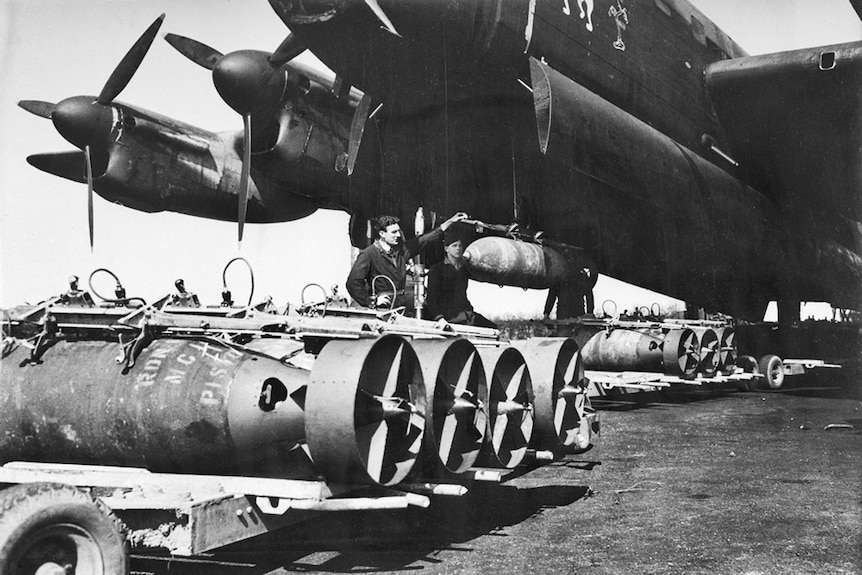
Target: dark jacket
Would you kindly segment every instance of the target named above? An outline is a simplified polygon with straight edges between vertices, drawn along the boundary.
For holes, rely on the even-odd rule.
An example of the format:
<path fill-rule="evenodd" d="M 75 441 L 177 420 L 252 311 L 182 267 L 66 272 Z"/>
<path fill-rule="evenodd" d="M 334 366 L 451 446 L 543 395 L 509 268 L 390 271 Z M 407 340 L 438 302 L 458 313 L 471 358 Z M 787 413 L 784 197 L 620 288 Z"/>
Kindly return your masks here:
<path fill-rule="evenodd" d="M 462 312 L 474 310 L 467 298 L 468 274 L 464 265 L 459 270 L 444 260 L 430 268 L 428 275 L 427 307 L 431 318 L 436 319 L 442 317 L 450 321 Z"/>
<path fill-rule="evenodd" d="M 346 281 L 346 289 L 353 299 L 359 304 L 365 307 L 372 307 L 371 294 L 371 282 L 375 276 L 382 275 L 392 280 L 396 290 L 396 306 L 405 305 L 412 308 L 412 294 L 404 294 L 406 279 L 406 261 L 421 252 L 429 245 L 442 237 L 443 232 L 439 227 L 425 234 L 408 240 L 387 253 L 375 242 L 361 251 L 355 261 Z M 374 289 L 375 294 L 392 293 L 392 286 L 388 280 L 378 278 Z"/>

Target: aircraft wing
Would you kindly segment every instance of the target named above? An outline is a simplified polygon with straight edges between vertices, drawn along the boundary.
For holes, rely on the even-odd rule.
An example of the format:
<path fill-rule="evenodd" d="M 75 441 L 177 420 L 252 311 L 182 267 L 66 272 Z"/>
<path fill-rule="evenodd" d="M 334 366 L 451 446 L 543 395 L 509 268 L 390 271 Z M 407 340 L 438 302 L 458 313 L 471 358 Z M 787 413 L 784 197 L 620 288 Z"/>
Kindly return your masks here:
<path fill-rule="evenodd" d="M 778 201 L 805 204 L 815 201 L 825 210 L 841 209 L 841 214 L 857 221 L 862 220 L 862 118 L 862 42 L 721 61 L 706 69 L 709 92 L 722 125 L 726 131 L 732 154 L 757 188 Z"/>
<path fill-rule="evenodd" d="M 721 61 L 709 66 L 706 73 L 710 97 L 727 136 L 731 154 L 739 164 L 740 175 L 777 203 L 791 229 L 817 238 L 852 269 L 862 270 L 862 114 L 862 42 L 851 43 Z M 820 268 L 817 258 L 809 264 Z"/>

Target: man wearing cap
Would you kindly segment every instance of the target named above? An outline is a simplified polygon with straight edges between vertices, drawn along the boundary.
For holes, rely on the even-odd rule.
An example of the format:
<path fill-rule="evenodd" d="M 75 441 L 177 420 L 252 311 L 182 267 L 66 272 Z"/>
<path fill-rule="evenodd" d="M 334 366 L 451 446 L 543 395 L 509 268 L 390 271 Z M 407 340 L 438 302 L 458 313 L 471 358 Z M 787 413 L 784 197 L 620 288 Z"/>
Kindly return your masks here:
<path fill-rule="evenodd" d="M 420 253 L 428 246 L 440 238 L 451 225 L 467 218 L 467 214 L 459 212 L 445 221 L 437 228 L 423 235 L 404 241 L 399 219 L 393 216 L 380 216 L 374 222 L 374 227 L 377 237 L 373 244 L 362 250 L 357 257 L 346 281 L 346 289 L 355 302 L 364 307 L 374 308 L 405 307 L 405 312 L 410 316 L 414 310 L 413 295 L 405 293 L 407 260 Z"/>
<path fill-rule="evenodd" d="M 467 291 L 469 276 L 462 260 L 464 242 L 456 225 L 445 232 L 444 237 L 444 246 L 445 256 L 443 261 L 431 267 L 428 274 L 428 284 L 427 307 L 431 317 L 436 320 L 442 319 L 450 323 L 471 325 L 481 327 L 497 328 L 495 324 L 481 315 L 475 312 L 467 297 Z"/>

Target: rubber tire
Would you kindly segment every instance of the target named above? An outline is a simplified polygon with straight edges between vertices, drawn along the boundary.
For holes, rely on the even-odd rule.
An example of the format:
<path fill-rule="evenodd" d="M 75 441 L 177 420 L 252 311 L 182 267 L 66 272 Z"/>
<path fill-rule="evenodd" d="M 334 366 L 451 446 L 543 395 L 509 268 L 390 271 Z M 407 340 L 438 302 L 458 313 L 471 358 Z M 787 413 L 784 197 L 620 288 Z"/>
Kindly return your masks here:
<path fill-rule="evenodd" d="M 743 369 L 743 373 L 760 374 L 757 361 L 753 356 L 747 355 L 743 355 L 736 358 L 735 366 Z M 740 382 L 739 389 L 742 391 L 753 391 L 757 390 L 759 378 L 755 378 L 750 380 Z"/>
<path fill-rule="evenodd" d="M 780 357 L 773 354 L 768 354 L 760 358 L 758 365 L 758 369 L 763 376 L 770 389 L 780 389 L 784 383 L 785 375 L 784 365 Z"/>
<path fill-rule="evenodd" d="M 21 484 L 0 492 L 0 575 L 31 575 L 35 570 L 27 571 L 10 563 L 27 551 L 40 531 L 51 528 L 62 533 L 66 529 L 82 534 L 88 540 L 85 544 L 95 552 L 102 564 L 102 570 L 91 575 L 127 575 L 130 569 L 129 560 L 129 544 L 125 534 L 125 527 L 102 502 L 91 497 L 88 493 L 67 485 L 44 483 Z M 42 550 L 51 546 L 43 545 Z M 52 557 L 58 561 L 67 561 Z M 55 552 L 63 553 L 55 548 Z"/>

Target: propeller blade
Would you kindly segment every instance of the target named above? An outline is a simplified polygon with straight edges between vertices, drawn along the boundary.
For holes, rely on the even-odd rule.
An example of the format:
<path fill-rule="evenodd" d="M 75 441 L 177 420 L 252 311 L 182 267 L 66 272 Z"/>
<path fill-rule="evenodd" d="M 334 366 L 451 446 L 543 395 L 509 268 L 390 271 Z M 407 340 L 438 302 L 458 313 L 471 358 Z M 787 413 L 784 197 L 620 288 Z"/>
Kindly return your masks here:
<path fill-rule="evenodd" d="M 93 181 L 92 162 L 90 146 L 85 146 L 84 150 L 86 169 L 86 177 L 88 190 L 87 194 L 88 206 L 88 221 L 89 239 L 91 251 L 93 251 L 94 241 L 94 224 L 93 201 L 94 190 L 93 189 Z"/>
<path fill-rule="evenodd" d="M 116 97 L 127 85 L 137 70 L 150 47 L 165 17 L 164 13 L 156 19 L 136 42 L 119 63 L 108 79 L 97 99 L 98 104 L 110 104 Z"/>
<path fill-rule="evenodd" d="M 269 58 L 269 62 L 275 66 L 281 66 L 294 58 L 306 50 L 305 46 L 295 35 L 290 33 L 272 54 Z"/>
<path fill-rule="evenodd" d="M 396 36 L 401 37 L 388 17 L 379 5 L 377 0 L 365 0 L 366 5 L 372 10 L 377 17 L 383 24 L 385 29 Z"/>
<path fill-rule="evenodd" d="M 354 113 L 351 125 L 348 152 L 348 166 L 347 164 L 348 175 L 352 175 L 355 165 L 359 148 L 364 131 L 369 109 L 370 109 L 371 99 L 366 93 L 362 97 Z"/>
<path fill-rule="evenodd" d="M 76 150 L 74 151 L 32 155 L 27 157 L 27 162 L 34 167 L 47 173 L 80 183 L 86 183 L 85 170 L 86 158 L 83 152 Z"/>
<path fill-rule="evenodd" d="M 45 118 L 50 119 L 55 108 L 55 104 L 48 102 L 36 100 L 22 100 L 18 102 L 18 106 L 27 111 L 35 115 Z"/>
<path fill-rule="evenodd" d="M 171 33 L 165 35 L 166 41 L 179 52 L 193 62 L 209 70 L 213 70 L 216 64 L 224 55 L 220 52 L 196 40 Z"/>
<path fill-rule="evenodd" d="M 244 225 L 246 220 L 249 191 L 249 183 L 251 152 L 251 114 L 243 114 L 244 125 L 243 144 L 243 153 L 239 195 L 238 218 L 238 240 L 241 244 L 243 237 Z"/>

